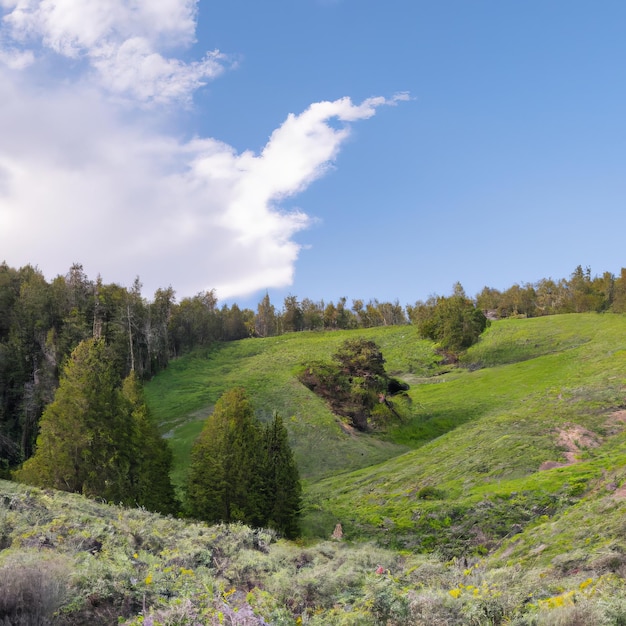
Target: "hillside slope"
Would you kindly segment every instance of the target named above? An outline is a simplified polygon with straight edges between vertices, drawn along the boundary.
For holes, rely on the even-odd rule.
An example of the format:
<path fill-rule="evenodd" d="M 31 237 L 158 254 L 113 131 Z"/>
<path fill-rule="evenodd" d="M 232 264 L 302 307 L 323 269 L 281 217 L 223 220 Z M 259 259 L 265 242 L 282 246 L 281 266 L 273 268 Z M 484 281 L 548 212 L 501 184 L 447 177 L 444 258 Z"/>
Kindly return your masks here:
<path fill-rule="evenodd" d="M 131 509 L 97 503 L 77 495 L 30 488 L 0 480 L 0 625 L 20 626 L 53 624 L 58 626 L 165 625 L 308 626 L 414 626 L 477 625 L 556 626 L 621 625 L 626 619 L 624 551 L 619 551 L 617 536 L 623 536 L 623 526 L 603 522 L 607 516 L 616 521 L 604 497 L 559 519 L 524 532 L 492 558 L 441 561 L 432 556 L 401 553 L 366 544 L 324 540 L 308 546 L 277 540 L 270 532 L 237 525 L 211 527 Z M 589 523 L 614 544 L 591 561 L 583 560 L 589 550 L 582 538 Z M 544 547 L 549 534 L 564 538 L 558 555 Z M 568 551 L 567 546 L 575 539 L 578 544 Z"/>
<path fill-rule="evenodd" d="M 622 508 L 620 487 L 626 475 L 622 470 L 626 459 L 624 426 L 626 399 L 626 318 L 621 316 L 573 315 L 497 322 L 465 357 L 467 367 L 424 381 L 409 392 L 420 410 L 413 421 L 394 432 L 396 440 L 420 447 L 374 467 L 317 482 L 307 490 L 309 531 L 316 535 L 339 521 L 354 538 L 375 537 L 389 545 L 417 550 L 436 549 L 448 555 L 484 554 L 496 548 L 503 540 L 540 519 L 562 513 L 586 499 L 609 493 L 612 508 Z"/>
<path fill-rule="evenodd" d="M 329 360 L 341 342 L 357 334 L 377 342 L 383 349 L 389 372 L 403 371 L 411 376 L 429 373 L 435 359 L 430 342 L 420 340 L 412 326 L 369 329 L 360 331 L 303 332 L 262 339 L 251 339 L 217 345 L 210 351 L 197 352 L 175 361 L 146 386 L 147 399 L 153 414 L 174 449 L 177 466 L 176 478 L 179 483 L 188 461 L 191 446 L 216 401 L 225 390 L 237 386 L 245 387 L 258 412 L 270 415 L 275 409 L 283 416 L 290 433 L 290 437 L 303 479 L 311 480 L 383 461 L 406 451 L 407 445 L 383 440 L 377 436 L 347 432 L 331 412 L 326 404 L 297 380 L 296 372 L 306 362 L 319 359 Z"/>
<path fill-rule="evenodd" d="M 183 473 L 190 446 L 214 400 L 226 389 L 239 384 L 247 388 L 260 412 L 278 410 L 285 416 L 300 468 L 306 480 L 305 533 L 312 537 L 328 537 L 337 523 L 342 523 L 346 536 L 355 539 L 375 539 L 389 546 L 427 551 L 435 549 L 448 556 L 493 552 L 506 538 L 546 515 L 551 518 L 577 504 L 585 494 L 620 488 L 626 379 L 626 317 L 617 315 L 580 314 L 497 321 L 465 356 L 463 366 L 442 371 L 431 343 L 420 340 L 413 327 L 394 327 L 345 332 L 299 333 L 262 340 L 245 340 L 181 359 L 147 386 L 151 405 L 177 452 L 179 477 Z M 325 404 L 296 380 L 297 369 L 309 359 L 328 359 L 344 339 L 358 334 L 381 344 L 389 372 L 411 383 L 411 418 L 383 434 L 362 435 L 344 430 Z"/>
<path fill-rule="evenodd" d="M 260 412 L 277 408 L 286 416 L 299 459 L 307 469 L 305 525 L 309 539 L 298 544 L 275 539 L 271 532 L 238 526 L 207 526 L 90 501 L 76 495 L 43 491 L 0 481 L 0 623 L 127 624 L 342 625 L 509 625 L 523 626 L 626 624 L 626 317 L 612 315 L 569 315 L 527 320 L 496 322 L 464 358 L 464 366 L 442 373 L 430 343 L 417 340 L 413 328 L 378 329 L 362 333 L 381 344 L 390 373 L 411 382 L 412 417 L 382 436 L 347 434 L 322 404 L 296 381 L 295 370 L 306 358 L 329 358 L 344 334 L 302 334 L 259 341 L 245 341 L 183 359 L 149 385 L 153 409 L 179 451 L 179 472 L 184 471 L 185 434 L 199 430 L 202 418 L 223 390 L 240 383 L 256 398 Z M 342 540 L 327 540 L 338 521 L 344 527 Z"/>

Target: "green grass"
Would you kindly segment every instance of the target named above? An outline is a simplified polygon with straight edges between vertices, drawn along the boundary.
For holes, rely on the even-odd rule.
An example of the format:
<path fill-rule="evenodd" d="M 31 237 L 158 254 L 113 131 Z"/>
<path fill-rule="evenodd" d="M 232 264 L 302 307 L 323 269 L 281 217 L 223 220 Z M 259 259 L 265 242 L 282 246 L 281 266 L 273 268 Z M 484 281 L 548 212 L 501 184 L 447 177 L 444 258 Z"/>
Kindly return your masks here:
<path fill-rule="evenodd" d="M 354 540 L 373 539 L 393 547 L 428 551 L 435 547 L 447 555 L 495 550 L 512 528 L 527 527 L 546 511 L 551 518 L 571 509 L 601 475 L 624 461 L 619 436 L 608 436 L 610 414 L 626 404 L 626 320 L 625 316 L 585 314 L 497 321 L 463 357 L 463 367 L 442 366 L 431 342 L 420 340 L 412 326 L 325 333 L 296 333 L 274 338 L 236 342 L 178 360 L 147 387 L 150 405 L 176 451 L 178 481 L 183 476 L 191 445 L 212 405 L 223 391 L 238 384 L 246 388 L 261 416 L 277 410 L 284 416 L 305 484 L 304 534 L 309 537 L 328 537 L 338 521 Z M 409 419 L 384 433 L 364 434 L 345 432 L 325 404 L 297 381 L 297 369 L 308 360 L 329 359 L 343 339 L 359 334 L 380 344 L 390 373 L 411 383 Z M 592 431 L 603 441 L 601 447 L 581 451 L 581 464 L 539 472 L 542 462 L 566 460 L 558 442 L 558 430 L 574 424 Z M 464 534 L 482 534 L 482 539 L 460 536 Z"/>
<path fill-rule="evenodd" d="M 146 386 L 151 410 L 176 451 L 178 481 L 182 480 L 192 442 L 222 391 L 237 385 L 247 388 L 260 417 L 277 410 L 284 416 L 305 482 L 304 538 L 300 543 L 274 542 L 270 535 L 242 527 L 213 527 L 97 504 L 76 496 L 39 491 L 0 481 L 0 576 L 10 571 L 13 586 L 0 587 L 0 606 L 32 588 L 45 591 L 37 618 L 52 610 L 84 623 L 115 623 L 120 616 L 137 625 L 143 608 L 161 623 L 220 623 L 251 611 L 274 624 L 500 624 L 533 625 L 626 623 L 626 430 L 613 415 L 626 409 L 626 316 L 584 314 L 495 322 L 457 368 L 442 366 L 432 344 L 419 339 L 411 326 L 328 333 L 296 333 L 275 338 L 229 343 L 179 359 Z M 296 371 L 307 360 L 328 359 L 344 339 L 359 334 L 380 344 L 390 373 L 411 383 L 409 419 L 385 433 L 362 434 L 346 432 L 324 404 L 297 381 Z M 598 446 L 585 446 L 581 430 L 576 464 L 540 470 L 542 463 L 566 461 L 558 433 L 576 428 L 594 433 Z M 344 541 L 327 541 L 337 522 L 343 525 Z M 103 544 L 97 557 L 86 551 L 95 539 Z"/>
<path fill-rule="evenodd" d="M 175 480 L 180 484 L 186 468 L 192 443 L 202 428 L 203 418 L 209 415 L 215 402 L 225 390 L 237 386 L 245 388 L 261 416 L 270 416 L 276 410 L 283 416 L 290 433 L 290 438 L 303 479 L 310 480 L 369 465 L 395 456 L 407 450 L 404 444 L 385 440 L 371 435 L 345 432 L 324 402 L 297 381 L 296 372 L 307 361 L 319 359 L 329 360 L 342 341 L 355 335 L 355 331 L 339 331 L 330 333 L 296 333 L 265 339 L 251 339 L 217 345 L 211 350 L 199 351 L 172 362 L 169 367 L 146 386 L 147 400 L 154 416 L 173 447 L 176 463 Z M 358 333 L 379 343 L 388 362 L 387 367 L 390 372 L 409 370 L 410 375 L 426 373 L 437 361 L 430 343 L 419 340 L 414 329 L 408 326 L 365 330 Z"/>
<path fill-rule="evenodd" d="M 558 510 L 568 506 L 567 485 L 589 472 L 596 480 L 608 467 L 623 464 L 622 436 L 606 437 L 602 446 L 584 452 L 585 461 L 567 468 L 538 472 L 543 461 L 564 461 L 563 450 L 558 447 L 556 429 L 575 424 L 605 436 L 611 413 L 626 405 L 626 320 L 623 316 L 572 315 L 532 320 L 509 320 L 496 323 L 467 355 L 466 362 L 493 363 L 490 368 L 457 370 L 425 382 L 409 391 L 414 402 L 420 409 L 412 421 L 394 430 L 392 439 L 418 449 L 372 467 L 317 482 L 306 493 L 312 534 L 321 532 L 319 519 L 342 521 L 354 529 L 355 537 L 384 537 L 387 542 L 410 545 L 410 535 L 421 528 L 421 514 L 445 517 L 450 509 L 471 511 L 478 498 L 497 498 L 510 492 L 550 494 L 559 501 Z M 444 501 L 434 503 L 421 501 L 414 495 L 424 486 L 433 486 L 446 495 Z M 502 344 L 513 346 L 509 354 L 502 351 Z M 383 519 L 393 520 L 382 532 Z"/>

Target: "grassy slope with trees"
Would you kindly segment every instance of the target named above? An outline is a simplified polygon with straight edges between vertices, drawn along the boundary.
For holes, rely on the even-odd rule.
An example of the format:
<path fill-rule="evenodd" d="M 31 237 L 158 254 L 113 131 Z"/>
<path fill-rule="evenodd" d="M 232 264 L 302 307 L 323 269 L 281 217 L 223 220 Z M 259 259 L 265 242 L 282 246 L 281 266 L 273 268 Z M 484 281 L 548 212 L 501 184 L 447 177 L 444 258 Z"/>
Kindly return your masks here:
<path fill-rule="evenodd" d="M 315 360 L 329 359 L 343 341 L 356 336 L 358 331 L 334 331 L 329 333 L 303 332 L 262 339 L 253 339 L 217 344 L 210 350 L 199 351 L 172 362 L 168 368 L 146 385 L 146 395 L 152 412 L 172 446 L 177 466 L 174 479 L 180 484 L 193 442 L 202 429 L 203 421 L 223 392 L 234 387 L 243 386 L 253 401 L 257 410 L 269 417 L 274 409 L 282 415 L 291 435 L 291 441 L 303 479 L 316 480 L 323 476 L 380 462 L 407 450 L 407 446 L 368 435 L 354 435 L 345 433 L 324 402 L 298 381 L 297 373 L 304 363 Z M 414 326 L 364 328 L 358 334 L 379 344 L 387 361 L 387 372 L 410 372 L 412 376 L 428 375 L 438 365 L 430 342 L 420 340 Z"/>
<path fill-rule="evenodd" d="M 448 519 L 450 507 L 472 510 L 473 503 L 493 494 L 541 489 L 551 503 L 571 482 L 588 484 L 603 465 L 594 459 L 622 436 L 605 436 L 620 425 L 612 416 L 624 403 L 624 368 L 626 361 L 625 319 L 616 315 L 575 314 L 523 320 L 503 320 L 495 323 L 465 356 L 466 366 L 442 373 L 431 343 L 418 339 L 412 327 L 381 328 L 325 334 L 298 334 L 222 345 L 211 353 L 184 358 L 148 385 L 147 396 L 156 418 L 171 417 L 162 424 L 170 433 L 182 473 L 191 441 L 203 422 L 184 418 L 208 413 L 212 402 L 224 389 L 238 384 L 248 389 L 260 411 L 278 410 L 285 418 L 298 463 L 307 482 L 308 508 L 304 523 L 310 534 L 329 534 L 339 520 L 354 538 L 383 536 L 390 544 L 416 548 L 406 537 L 423 530 L 419 510 Z M 297 366 L 310 359 L 329 357 L 343 339 L 357 333 L 380 344 L 388 371 L 411 384 L 412 418 L 383 436 L 345 432 L 322 401 L 296 381 Z M 579 450 L 587 462 L 537 473 L 543 461 L 565 461 L 559 433 L 572 431 L 575 425 L 594 433 L 599 447 Z M 531 516 L 520 503 L 520 515 L 511 517 L 510 524 L 526 523 Z M 476 552 L 490 547 L 507 528 L 499 528 L 483 547 L 477 542 Z M 178 394 L 184 394 L 189 403 L 174 413 Z M 451 542 L 450 550 L 466 549 Z M 438 542 L 446 532 L 433 534 Z"/>
<path fill-rule="evenodd" d="M 202 531 L 200 526 L 151 516 L 142 512 L 86 512 L 84 501 L 2 483 L 4 506 L 0 508 L 3 552 L 0 568 L 27 561 L 49 541 L 51 548 L 77 541 L 73 518 L 81 517 L 84 545 L 93 539 L 105 544 L 98 562 L 81 547 L 58 558 L 75 572 L 73 592 L 121 614 L 133 615 L 146 605 L 165 612 L 172 602 L 152 584 L 156 581 L 186 605 L 189 616 L 203 606 L 205 623 L 218 623 L 235 606 L 275 623 L 398 624 L 622 624 L 626 619 L 623 578 L 626 573 L 625 493 L 626 436 L 623 430 L 626 383 L 626 319 L 620 315 L 580 314 L 496 321 L 464 358 L 464 368 L 442 368 L 430 342 L 419 340 L 412 326 L 326 333 L 300 333 L 227 344 L 179 359 L 147 385 L 148 402 L 175 449 L 180 480 L 191 444 L 216 400 L 229 387 L 244 386 L 261 413 L 277 409 L 284 417 L 305 483 L 305 527 L 309 536 L 328 538 L 336 522 L 341 522 L 348 542 L 311 544 L 308 548 L 280 542 L 266 549 L 245 529 Z M 412 417 L 385 435 L 350 433 L 340 427 L 323 402 L 297 382 L 297 369 L 309 359 L 327 359 L 344 339 L 359 334 L 380 344 L 389 373 L 411 384 Z M 176 567 L 194 571 L 195 582 L 179 589 L 185 577 L 164 572 L 176 553 Z M 203 545 L 212 556 L 203 562 L 194 551 Z M 126 574 L 135 567 L 140 574 L 133 588 Z M 97 568 L 106 588 L 92 589 Z M 552 461 L 563 465 L 540 471 L 541 464 Z M 36 514 L 42 500 L 52 512 Z M 172 532 L 177 534 L 178 546 L 170 545 Z M 204 605 L 199 589 L 204 584 Z"/>
<path fill-rule="evenodd" d="M 529 320 L 508 320 L 495 323 L 465 357 L 468 367 L 426 380 L 410 390 L 415 404 L 420 407 L 413 421 L 394 431 L 394 439 L 419 448 L 378 466 L 316 483 L 308 491 L 310 510 L 341 522 L 358 537 L 384 536 L 385 543 L 419 549 L 434 546 L 453 555 L 468 549 L 477 553 L 492 549 L 518 527 L 576 504 L 578 497 L 622 484 L 621 467 L 626 460 L 622 420 L 626 386 L 626 320 L 621 316 L 569 315 Z M 579 462 L 539 472 L 541 464 L 551 461 L 565 463 L 567 451 Z"/>

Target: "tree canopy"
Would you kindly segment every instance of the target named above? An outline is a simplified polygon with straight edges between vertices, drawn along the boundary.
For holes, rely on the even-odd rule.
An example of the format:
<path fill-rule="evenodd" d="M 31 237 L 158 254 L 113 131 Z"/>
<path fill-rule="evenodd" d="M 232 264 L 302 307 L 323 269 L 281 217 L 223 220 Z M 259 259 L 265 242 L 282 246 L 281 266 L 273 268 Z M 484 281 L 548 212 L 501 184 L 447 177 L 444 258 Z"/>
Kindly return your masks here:
<path fill-rule="evenodd" d="M 422 337 L 431 339 L 439 344 L 444 351 L 456 353 L 468 348 L 476 342 L 489 323 L 484 313 L 466 295 L 461 285 L 457 283 L 454 288 L 454 294 L 449 297 L 442 297 L 438 296 L 430 299 L 425 303 L 418 303 L 410 309 L 411 321 L 417 325 L 419 333 Z"/>
<path fill-rule="evenodd" d="M 264 428 L 257 418 L 243 388 L 234 388 L 221 396 L 192 449 L 191 462 L 186 488 L 187 509 L 190 516 L 210 522 L 229 522 L 238 521 L 255 526 L 269 526 L 289 537 L 297 536 L 301 489 L 297 467 L 294 461 L 282 420 L 276 415 L 271 423 Z"/>
<path fill-rule="evenodd" d="M 139 383 L 133 372 L 123 386 L 112 363 L 110 351 L 103 340 L 89 339 L 80 343 L 73 352 L 62 372 L 59 386 L 51 403 L 46 407 L 40 422 L 40 430 L 34 455 L 14 474 L 17 479 L 34 485 L 95 496 L 114 502 L 141 505 L 160 512 L 174 513 L 176 506 L 169 478 L 171 464 L 171 453 L 155 427 L 149 420 Z"/>

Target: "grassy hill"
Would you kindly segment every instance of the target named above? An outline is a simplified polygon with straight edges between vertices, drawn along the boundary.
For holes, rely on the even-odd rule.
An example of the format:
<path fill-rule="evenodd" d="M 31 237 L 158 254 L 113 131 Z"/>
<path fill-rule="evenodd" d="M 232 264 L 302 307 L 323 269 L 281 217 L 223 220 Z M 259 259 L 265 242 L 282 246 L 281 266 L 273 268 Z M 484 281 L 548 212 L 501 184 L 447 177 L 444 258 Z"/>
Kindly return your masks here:
<path fill-rule="evenodd" d="M 544 508 L 549 515 L 564 509 L 576 498 L 611 485 L 620 486 L 625 455 L 623 427 L 626 385 L 626 320 L 620 316 L 574 315 L 498 322 L 464 358 L 469 367 L 438 376 L 412 388 L 411 396 L 420 409 L 413 421 L 394 432 L 395 439 L 419 448 L 375 467 L 319 482 L 309 488 L 309 510 L 319 516 L 340 520 L 358 536 L 384 536 L 387 543 L 415 549 L 435 545 L 455 553 L 467 549 L 468 533 L 476 534 L 475 547 L 478 552 L 493 548 L 495 538 L 505 537 L 515 525 L 531 522 Z M 443 433 L 428 442 L 433 431 Z"/>
<path fill-rule="evenodd" d="M 213 349 L 194 353 L 175 361 L 147 385 L 146 392 L 151 410 L 173 447 L 177 464 L 176 478 L 179 482 L 188 461 L 191 446 L 201 429 L 204 420 L 221 394 L 227 389 L 240 385 L 246 389 L 259 412 L 270 416 L 273 410 L 280 412 L 287 424 L 302 477 L 308 481 L 380 462 L 406 451 L 408 446 L 373 436 L 346 432 L 322 400 L 303 386 L 296 378 L 296 371 L 307 361 L 319 359 L 329 360 L 339 345 L 347 338 L 355 336 L 353 330 L 326 333 L 304 332 L 263 339 L 251 339 L 216 345 Z M 360 334 L 379 343 L 387 360 L 387 371 L 405 373 L 409 376 L 426 375 L 437 365 L 430 342 L 419 340 L 413 327 L 389 327 L 364 330 Z"/>
<path fill-rule="evenodd" d="M 412 326 L 329 333 L 304 333 L 226 344 L 179 359 L 147 386 L 150 407 L 176 450 L 178 480 L 183 476 L 191 444 L 221 392 L 237 384 L 246 388 L 261 415 L 277 410 L 284 416 L 305 482 L 305 540 L 298 544 L 278 541 L 269 533 L 240 527 L 210 527 L 89 502 L 77 496 L 40 491 L 0 482 L 0 579 L 14 571 L 25 571 L 21 587 L 0 586 L 0 625 L 4 606 L 35 579 L 66 623 L 84 623 L 70 615 L 90 615 L 94 624 L 122 615 L 128 623 L 197 624 L 458 624 L 575 625 L 626 624 L 626 316 L 585 314 L 497 321 L 464 357 L 461 367 L 442 366 L 430 343 L 418 339 Z M 410 416 L 385 433 L 363 435 L 342 427 L 321 401 L 297 381 L 296 371 L 307 360 L 328 359 L 344 339 L 359 334 L 381 345 L 389 373 L 410 383 Z M 335 524 L 342 523 L 344 540 L 328 541 Z"/>

